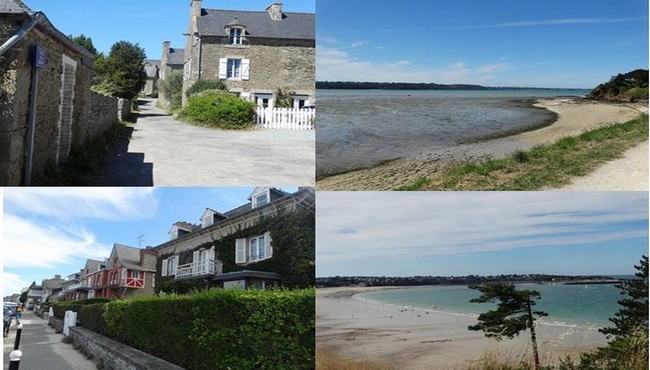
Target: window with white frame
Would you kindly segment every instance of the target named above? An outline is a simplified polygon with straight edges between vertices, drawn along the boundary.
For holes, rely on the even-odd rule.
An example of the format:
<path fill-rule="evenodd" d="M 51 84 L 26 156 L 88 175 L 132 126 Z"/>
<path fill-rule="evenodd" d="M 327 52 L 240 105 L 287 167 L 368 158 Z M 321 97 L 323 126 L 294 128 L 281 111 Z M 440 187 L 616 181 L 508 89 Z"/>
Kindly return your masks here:
<path fill-rule="evenodd" d="M 178 264 L 178 256 L 173 256 L 171 257 L 163 260 L 162 263 L 162 270 L 161 275 L 164 276 L 171 276 L 176 275 L 176 272 Z"/>
<path fill-rule="evenodd" d="M 250 60 L 242 58 L 220 58 L 219 65 L 219 79 L 247 80 L 249 79 Z"/>
<path fill-rule="evenodd" d="M 241 45 L 243 40 L 243 36 L 244 32 L 242 28 L 239 28 L 235 27 L 230 29 L 229 36 L 229 44 L 232 45 Z"/>
<path fill-rule="evenodd" d="M 243 264 L 255 262 L 267 259 L 273 257 L 273 250 L 270 232 L 267 232 L 262 235 L 248 238 L 237 239 L 235 247 L 235 259 L 237 264 Z"/>
<path fill-rule="evenodd" d="M 272 98 L 272 94 L 256 93 L 254 97 L 255 104 L 259 107 L 267 108 L 271 106 Z"/>
<path fill-rule="evenodd" d="M 307 103 L 309 100 L 309 96 L 307 95 L 296 95 L 294 96 L 293 97 L 293 108 L 299 109 L 304 107 Z"/>
<path fill-rule="evenodd" d="M 131 275 L 132 279 L 140 279 L 140 271 L 134 270 L 132 272 L 131 270 Z"/>

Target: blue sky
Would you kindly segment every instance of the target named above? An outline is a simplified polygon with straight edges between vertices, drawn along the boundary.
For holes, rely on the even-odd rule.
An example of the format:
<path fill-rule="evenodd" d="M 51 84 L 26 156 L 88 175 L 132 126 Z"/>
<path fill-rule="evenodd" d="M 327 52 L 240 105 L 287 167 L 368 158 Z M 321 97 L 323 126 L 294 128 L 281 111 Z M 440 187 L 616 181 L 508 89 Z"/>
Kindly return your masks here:
<path fill-rule="evenodd" d="M 138 44 L 144 48 L 149 59 L 161 59 L 162 43 L 170 40 L 172 47 L 185 48 L 184 34 L 188 28 L 190 0 L 112 0 L 108 1 L 92 0 L 23 0 L 34 11 L 43 11 L 56 27 L 65 34 L 77 35 L 82 34 L 92 38 L 95 48 L 107 54 L 114 43 L 123 40 Z M 271 0 L 203 0 L 203 8 L 212 9 L 220 9 L 262 11 L 274 1 Z M 283 11 L 315 13 L 315 0 L 283 0 Z"/>
<path fill-rule="evenodd" d="M 4 188 L 4 211 L 2 222 L 3 269 L 2 274 L 3 295 L 8 295 L 35 281 L 40 284 L 41 280 L 59 274 L 64 277 L 81 269 L 87 258 L 101 259 L 108 257 L 114 242 L 139 248 L 138 236 L 143 235 L 142 247 L 158 245 L 170 239 L 168 233 L 174 221 L 198 223 L 201 215 L 207 207 L 223 212 L 228 211 L 246 203 L 254 188 L 210 188 L 206 187 L 184 188 L 160 188 Z M 281 188 L 294 193 L 297 188 Z"/>
<path fill-rule="evenodd" d="M 632 274 L 642 255 L 648 253 L 648 194 L 644 192 L 321 192 L 317 193 L 316 275 L 320 277 L 341 275 L 396 276 L 431 275 L 487 275 L 517 273 L 538 273 L 576 275 L 587 274 Z"/>
<path fill-rule="evenodd" d="M 395 1 L 379 0 L 319 0 L 316 5 L 317 23 L 317 81 L 348 81 L 466 83 L 493 86 L 526 86 L 572 88 L 592 88 L 616 74 L 639 68 L 648 68 L 648 0 L 593 0 L 589 1 L 559 0 L 533 1 L 503 0 L 442 0 L 432 1 L 410 0 Z"/>

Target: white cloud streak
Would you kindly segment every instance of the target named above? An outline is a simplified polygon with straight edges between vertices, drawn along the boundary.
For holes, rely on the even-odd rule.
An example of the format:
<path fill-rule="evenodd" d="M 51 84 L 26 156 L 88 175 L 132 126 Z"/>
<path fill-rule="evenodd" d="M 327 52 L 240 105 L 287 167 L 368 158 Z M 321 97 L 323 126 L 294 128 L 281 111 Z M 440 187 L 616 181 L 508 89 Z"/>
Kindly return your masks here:
<path fill-rule="evenodd" d="M 48 223 L 33 222 L 10 214 L 4 214 L 4 230 L 3 253 L 4 267 L 19 268 L 27 267 L 40 268 L 47 268 L 56 266 L 60 264 L 70 264 L 86 258 L 93 258 L 100 259 L 109 255 L 112 246 L 103 245 L 95 240 L 95 236 L 90 231 L 73 226 L 67 227 L 61 224 L 55 225 Z"/>
<path fill-rule="evenodd" d="M 570 193 L 545 192 L 453 193 L 349 192 L 319 192 L 317 214 L 317 263 L 330 266 L 339 263 L 353 263 L 371 259 L 376 260 L 409 259 L 445 255 L 459 255 L 490 251 L 497 251 L 536 247 L 553 247 L 570 248 L 575 245 L 610 242 L 615 246 L 619 240 L 647 237 L 647 227 L 632 228 L 620 226 L 627 222 L 647 221 L 647 195 L 643 193 Z"/>
<path fill-rule="evenodd" d="M 4 190 L 4 212 L 36 215 L 40 217 L 52 217 L 68 219 L 73 218 L 88 218 L 114 220 L 147 217 L 155 214 L 157 207 L 153 188 L 111 188 L 90 187 L 86 188 L 9 188 Z"/>
<path fill-rule="evenodd" d="M 641 21 L 647 19 L 644 17 L 634 17 L 630 18 L 577 18 L 555 19 L 532 21 L 526 21 L 510 22 L 488 25 L 476 25 L 456 27 L 451 28 L 457 30 L 489 29 L 500 28 L 527 27 L 540 26 L 569 25 L 598 24 L 626 23 L 629 22 Z"/>
<path fill-rule="evenodd" d="M 442 67 L 431 67 L 418 65 L 408 60 L 400 60 L 389 62 L 372 62 L 355 58 L 345 51 L 339 48 L 322 45 L 317 45 L 317 81 L 361 81 L 384 82 L 415 82 L 451 84 L 459 83 L 482 84 L 492 81 L 497 73 L 507 69 L 509 65 L 505 63 L 494 63 L 473 67 L 467 66 L 462 60 Z"/>

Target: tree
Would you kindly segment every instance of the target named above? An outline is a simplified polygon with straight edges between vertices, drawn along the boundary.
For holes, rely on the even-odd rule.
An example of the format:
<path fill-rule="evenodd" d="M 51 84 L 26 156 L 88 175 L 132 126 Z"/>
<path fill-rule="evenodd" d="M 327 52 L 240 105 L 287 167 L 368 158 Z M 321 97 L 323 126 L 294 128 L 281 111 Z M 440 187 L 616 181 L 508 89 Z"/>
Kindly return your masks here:
<path fill-rule="evenodd" d="M 24 305 L 26 305 L 27 299 L 27 295 L 28 291 L 23 291 L 25 292 L 22 292 L 19 298 L 19 302 L 23 304 Z"/>
<path fill-rule="evenodd" d="M 101 82 L 93 89 L 115 96 L 127 99 L 131 99 L 138 95 L 144 86 L 146 81 L 146 75 L 143 64 L 146 56 L 144 50 L 136 44 L 125 41 L 119 41 L 112 46 L 109 55 L 104 58 L 96 58 L 95 63 L 95 72 Z"/>
<path fill-rule="evenodd" d="M 497 340 L 501 340 L 503 336 L 507 337 L 511 339 L 523 330 L 530 329 L 531 333 L 531 341 L 533 346 L 535 365 L 535 369 L 540 369 L 539 357 L 534 323 L 535 319 L 534 315 L 543 316 L 549 315 L 542 311 L 533 311 L 532 307 L 536 305 L 535 299 L 540 299 L 541 295 L 538 291 L 530 290 L 517 290 L 513 284 L 505 283 L 488 283 L 481 285 L 470 285 L 469 287 L 481 292 L 482 296 L 469 300 L 473 303 L 482 303 L 498 301 L 497 309 L 482 313 L 478 317 L 479 323 L 468 327 L 469 330 L 481 330 L 485 332 L 486 337 L 492 337 Z"/>
<path fill-rule="evenodd" d="M 67 37 L 80 46 L 81 46 L 94 55 L 97 55 L 98 53 L 97 49 L 94 46 L 91 38 L 86 36 L 82 34 L 78 36 L 68 35 L 69 36 Z"/>
<path fill-rule="evenodd" d="M 640 264 L 634 266 L 637 271 L 635 274 L 636 279 L 629 280 L 615 286 L 620 290 L 620 294 L 627 296 L 617 302 L 623 307 L 614 315 L 615 317 L 609 319 L 614 325 L 614 327 L 603 328 L 599 329 L 600 332 L 609 336 L 621 336 L 626 335 L 636 330 L 641 329 L 648 330 L 648 316 L 649 312 L 648 307 L 649 302 L 648 297 L 649 292 L 648 287 L 648 257 L 644 255 L 640 260 Z"/>

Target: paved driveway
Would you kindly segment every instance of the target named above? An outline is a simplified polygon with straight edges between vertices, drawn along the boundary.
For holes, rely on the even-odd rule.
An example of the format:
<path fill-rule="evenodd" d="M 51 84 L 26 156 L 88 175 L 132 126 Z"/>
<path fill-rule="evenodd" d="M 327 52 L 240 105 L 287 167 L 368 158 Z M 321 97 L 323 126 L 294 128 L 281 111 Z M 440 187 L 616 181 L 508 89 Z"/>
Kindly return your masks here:
<path fill-rule="evenodd" d="M 226 186 L 275 185 L 314 185 L 315 161 L 314 131 L 256 129 L 245 131 L 220 130 L 195 126 L 177 121 L 160 109 L 156 108 L 154 99 L 141 101 L 139 117 L 135 125 L 130 142 L 114 152 L 104 176 L 97 180 L 97 185 L 144 186 L 174 186 L 197 185 Z"/>

